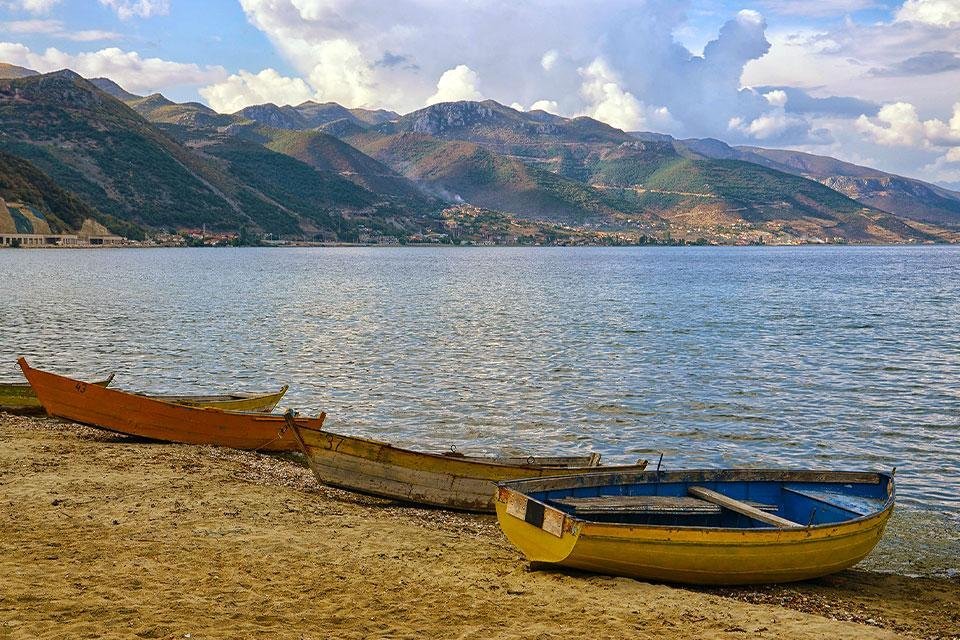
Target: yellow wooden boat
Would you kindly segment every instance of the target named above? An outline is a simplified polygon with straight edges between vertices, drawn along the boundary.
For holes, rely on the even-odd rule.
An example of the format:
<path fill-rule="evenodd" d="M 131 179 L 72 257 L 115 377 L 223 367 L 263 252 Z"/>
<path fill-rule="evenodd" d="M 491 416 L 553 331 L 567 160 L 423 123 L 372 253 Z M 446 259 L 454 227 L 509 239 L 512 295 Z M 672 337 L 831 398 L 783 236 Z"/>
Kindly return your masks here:
<path fill-rule="evenodd" d="M 547 457 L 525 456 L 501 458 L 467 456 L 457 452 L 431 453 L 402 449 L 383 442 L 338 434 L 294 422 L 292 412 L 285 414 L 291 430 L 299 442 L 316 477 L 323 484 L 348 490 L 406 502 L 469 511 L 494 512 L 493 496 L 497 481 L 583 473 L 597 470 L 601 455 L 565 457 Z M 635 464 L 607 468 L 624 472 L 636 472 L 645 468 L 646 461 Z"/>
<path fill-rule="evenodd" d="M 498 485 L 496 508 L 500 525 L 509 540 L 531 561 L 551 563 L 588 571 L 660 581 L 696 584 L 753 584 L 798 581 L 826 575 L 855 565 L 875 547 L 891 514 L 895 497 L 893 473 L 756 470 L 696 470 L 615 474 L 598 472 L 586 475 L 503 482 Z"/>
<path fill-rule="evenodd" d="M 288 385 L 283 385 L 280 390 L 271 392 L 237 392 L 219 395 L 170 395 L 140 394 L 150 398 L 187 406 L 218 409 L 227 411 L 250 412 L 272 412 L 288 390 Z"/>
<path fill-rule="evenodd" d="M 33 389 L 28 382 L 2 382 L 0 386 L 0 411 L 5 411 L 19 413 L 43 413 L 43 408 Z M 108 378 L 91 383 L 98 386 L 107 387 L 113 380 L 115 374 L 111 374 Z"/>

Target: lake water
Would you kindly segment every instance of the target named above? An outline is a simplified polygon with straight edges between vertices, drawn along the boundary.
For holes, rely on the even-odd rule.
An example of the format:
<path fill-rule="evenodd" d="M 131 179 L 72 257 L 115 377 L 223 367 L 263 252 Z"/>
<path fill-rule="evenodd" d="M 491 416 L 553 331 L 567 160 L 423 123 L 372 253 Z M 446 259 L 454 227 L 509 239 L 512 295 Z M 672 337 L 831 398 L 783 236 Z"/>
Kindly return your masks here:
<path fill-rule="evenodd" d="M 396 248 L 76 250 L 0 251 L 0 378 L 17 378 L 16 356 L 25 355 L 37 366 L 90 377 L 116 370 L 118 387 L 161 392 L 292 387 L 282 405 L 309 413 L 326 410 L 329 428 L 388 440 L 404 446 L 484 453 L 602 453 L 608 463 L 663 457 L 663 467 L 786 466 L 888 471 L 897 466 L 898 500 L 925 527 L 953 533 L 960 513 L 960 247 L 645 248 Z"/>

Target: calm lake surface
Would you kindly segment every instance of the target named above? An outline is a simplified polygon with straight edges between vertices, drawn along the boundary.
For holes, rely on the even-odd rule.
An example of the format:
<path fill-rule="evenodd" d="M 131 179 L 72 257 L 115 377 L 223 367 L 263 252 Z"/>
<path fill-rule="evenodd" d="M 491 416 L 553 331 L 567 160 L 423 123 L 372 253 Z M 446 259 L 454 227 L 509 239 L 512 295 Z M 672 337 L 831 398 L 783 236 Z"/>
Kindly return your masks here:
<path fill-rule="evenodd" d="M 0 379 L 18 378 L 17 355 L 63 373 L 93 376 L 116 370 L 118 387 L 161 392 L 292 387 L 282 405 L 306 412 L 328 411 L 328 427 L 413 447 L 485 453 L 601 453 L 608 463 L 663 456 L 663 467 L 791 466 L 888 471 L 897 466 L 898 494 L 915 534 L 939 535 L 956 552 L 960 506 L 960 247 L 751 248 L 435 248 L 200 249 L 0 251 Z"/>

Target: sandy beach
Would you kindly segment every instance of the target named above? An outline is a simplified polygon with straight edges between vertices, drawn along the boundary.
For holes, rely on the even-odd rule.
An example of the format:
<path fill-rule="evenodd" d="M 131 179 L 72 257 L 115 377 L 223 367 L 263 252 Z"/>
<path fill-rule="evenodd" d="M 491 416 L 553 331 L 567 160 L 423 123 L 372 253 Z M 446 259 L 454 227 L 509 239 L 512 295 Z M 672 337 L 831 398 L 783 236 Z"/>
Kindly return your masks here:
<path fill-rule="evenodd" d="M 148 443 L 56 420 L 0 414 L 0 638 L 68 637 L 143 638 L 558 638 L 579 635 L 602 638 L 960 638 L 960 581 L 909 577 L 854 569 L 831 577 L 797 585 L 739 589 L 691 589 L 530 566 L 500 533 L 494 518 L 407 507 L 318 486 L 308 469 L 292 459 L 214 448 Z"/>

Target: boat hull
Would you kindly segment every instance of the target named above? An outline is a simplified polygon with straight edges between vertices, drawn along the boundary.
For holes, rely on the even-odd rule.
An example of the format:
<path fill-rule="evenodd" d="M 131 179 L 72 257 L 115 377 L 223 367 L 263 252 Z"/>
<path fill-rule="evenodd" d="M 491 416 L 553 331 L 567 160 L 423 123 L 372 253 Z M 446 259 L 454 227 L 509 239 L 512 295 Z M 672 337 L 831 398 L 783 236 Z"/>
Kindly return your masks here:
<path fill-rule="evenodd" d="M 228 412 L 216 409 L 190 407 L 108 388 L 104 388 L 32 368 L 21 358 L 18 362 L 44 408 L 50 415 L 128 435 L 176 443 L 211 445 L 258 451 L 293 451 L 299 449 L 299 444 L 288 428 L 284 416 L 255 413 Z M 320 429 L 324 418 L 322 413 L 318 418 L 296 418 L 296 423 Z"/>
<path fill-rule="evenodd" d="M 595 466 L 575 467 L 537 464 L 535 456 L 527 459 L 525 464 L 501 464 L 488 459 L 427 453 L 403 449 L 381 442 L 341 435 L 325 431 L 298 427 L 294 429 L 313 472 L 322 484 L 394 500 L 457 510 L 493 513 L 496 483 L 503 480 L 529 478 L 580 473 L 596 470 Z M 623 466 L 625 470 L 638 471 L 644 469 L 645 464 Z M 558 463 L 562 459 L 550 458 L 550 463 Z"/>
<path fill-rule="evenodd" d="M 736 529 L 728 528 L 634 525 L 583 520 L 534 500 L 536 518 L 529 517 L 527 496 L 500 486 L 496 506 L 499 523 L 506 537 L 531 561 L 550 563 L 592 572 L 666 582 L 706 585 L 732 585 L 794 582 L 824 576 L 853 566 L 872 551 L 880 539 L 893 510 L 892 495 L 882 510 L 850 521 L 809 527 Z"/>

